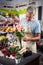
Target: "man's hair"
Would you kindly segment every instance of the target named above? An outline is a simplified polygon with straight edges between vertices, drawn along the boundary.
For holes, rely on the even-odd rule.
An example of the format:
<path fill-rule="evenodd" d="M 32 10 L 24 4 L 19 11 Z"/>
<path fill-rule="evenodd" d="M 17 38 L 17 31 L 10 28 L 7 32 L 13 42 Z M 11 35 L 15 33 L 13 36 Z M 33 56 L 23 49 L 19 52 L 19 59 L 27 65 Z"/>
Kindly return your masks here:
<path fill-rule="evenodd" d="M 34 8 L 31 6 L 30 5 L 27 9 L 27 12 L 33 13 L 34 12 Z"/>

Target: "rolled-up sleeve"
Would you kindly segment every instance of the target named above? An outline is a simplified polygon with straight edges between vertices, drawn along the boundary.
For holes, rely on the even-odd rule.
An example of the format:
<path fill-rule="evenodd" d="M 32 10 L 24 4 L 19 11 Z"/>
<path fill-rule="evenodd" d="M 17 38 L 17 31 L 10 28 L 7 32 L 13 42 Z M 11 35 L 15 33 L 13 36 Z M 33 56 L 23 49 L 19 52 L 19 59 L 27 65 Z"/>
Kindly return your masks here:
<path fill-rule="evenodd" d="M 35 28 L 35 33 L 41 33 L 40 23 L 38 23 Z"/>

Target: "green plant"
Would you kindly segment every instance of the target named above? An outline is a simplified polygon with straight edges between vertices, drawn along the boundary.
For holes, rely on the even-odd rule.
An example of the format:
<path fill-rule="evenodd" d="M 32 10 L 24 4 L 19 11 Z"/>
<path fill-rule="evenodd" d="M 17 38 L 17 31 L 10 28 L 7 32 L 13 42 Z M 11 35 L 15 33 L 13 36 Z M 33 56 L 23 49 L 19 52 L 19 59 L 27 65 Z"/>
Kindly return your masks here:
<path fill-rule="evenodd" d="M 10 51 L 10 54 L 14 53 L 14 51 L 18 52 L 19 50 L 19 46 L 15 46 L 17 47 L 11 47 L 7 49 Z"/>
<path fill-rule="evenodd" d="M 15 57 L 16 59 L 20 59 L 21 58 L 21 54 L 17 53 Z"/>

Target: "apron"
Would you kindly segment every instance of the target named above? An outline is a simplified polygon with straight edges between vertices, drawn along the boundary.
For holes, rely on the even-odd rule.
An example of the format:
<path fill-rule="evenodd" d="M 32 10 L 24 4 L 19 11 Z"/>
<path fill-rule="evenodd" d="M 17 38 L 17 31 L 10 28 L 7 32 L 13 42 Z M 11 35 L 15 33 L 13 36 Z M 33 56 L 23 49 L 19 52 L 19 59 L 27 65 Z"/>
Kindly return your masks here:
<path fill-rule="evenodd" d="M 32 41 L 30 41 L 24 42 L 22 39 L 22 47 L 26 47 L 27 48 L 33 52 L 36 53 L 37 52 L 36 47 L 36 42 Z M 26 30 L 25 29 L 26 36 L 33 37 L 33 35 L 30 28 L 25 28 Z"/>

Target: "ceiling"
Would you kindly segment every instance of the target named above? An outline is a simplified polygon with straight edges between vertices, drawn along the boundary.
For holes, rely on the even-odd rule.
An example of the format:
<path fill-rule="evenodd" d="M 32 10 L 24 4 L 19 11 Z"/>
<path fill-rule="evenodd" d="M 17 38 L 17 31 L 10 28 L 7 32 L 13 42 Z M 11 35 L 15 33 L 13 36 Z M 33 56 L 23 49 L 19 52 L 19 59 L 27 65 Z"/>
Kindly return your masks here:
<path fill-rule="evenodd" d="M 0 0 L 0 8 L 8 8 L 6 7 L 11 8 L 15 8 L 15 7 L 20 5 L 29 4 L 29 3 L 33 5 L 34 4 L 35 4 L 37 2 L 36 6 L 37 4 L 38 6 L 40 1 L 41 5 L 40 3 L 41 6 L 43 4 L 43 0 L 2 0 L 4 1 Z M 35 2 L 35 3 L 34 3 L 34 2 Z"/>

